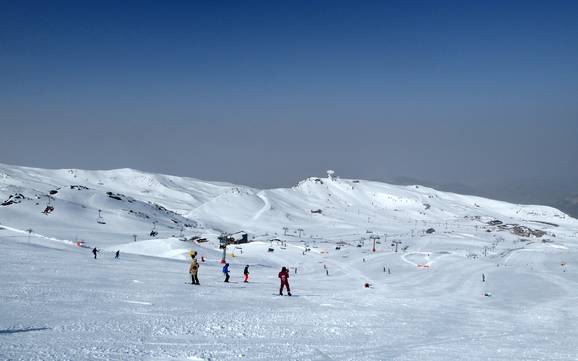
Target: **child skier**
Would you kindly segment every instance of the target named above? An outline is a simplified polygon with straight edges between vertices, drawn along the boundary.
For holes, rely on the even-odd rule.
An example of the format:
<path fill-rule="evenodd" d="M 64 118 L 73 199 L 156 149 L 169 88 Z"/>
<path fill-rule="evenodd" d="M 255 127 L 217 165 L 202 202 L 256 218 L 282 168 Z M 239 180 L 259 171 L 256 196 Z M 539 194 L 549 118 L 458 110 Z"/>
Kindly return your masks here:
<path fill-rule="evenodd" d="M 191 275 L 191 280 L 192 280 L 191 284 L 199 285 L 198 275 L 198 271 L 199 265 L 195 257 L 196 257 L 197 253 L 195 252 L 191 252 L 190 254 L 192 259 L 191 261 L 191 265 L 189 271 Z"/>
<path fill-rule="evenodd" d="M 229 263 L 226 263 L 224 267 L 223 268 L 222 272 L 225 274 L 225 278 L 224 282 L 228 283 L 229 281 Z"/>
<path fill-rule="evenodd" d="M 243 271 L 244 277 L 244 283 L 248 283 L 249 273 L 249 267 L 247 264 L 244 269 L 244 273 Z"/>
<path fill-rule="evenodd" d="M 280 289 L 279 294 L 283 296 L 283 288 L 286 287 L 288 295 L 289 296 L 291 296 L 290 288 L 288 283 L 289 273 L 286 267 L 282 267 L 281 272 L 279 272 L 278 277 L 280 280 Z"/>

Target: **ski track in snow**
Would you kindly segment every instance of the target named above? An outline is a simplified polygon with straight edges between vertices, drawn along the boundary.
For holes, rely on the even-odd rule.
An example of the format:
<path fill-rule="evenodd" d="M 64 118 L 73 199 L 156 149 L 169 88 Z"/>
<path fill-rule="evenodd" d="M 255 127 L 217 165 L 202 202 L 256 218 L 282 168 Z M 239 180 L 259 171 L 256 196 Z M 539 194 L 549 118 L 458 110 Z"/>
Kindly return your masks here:
<path fill-rule="evenodd" d="M 264 204 L 262 208 L 258 210 L 256 214 L 253 216 L 252 221 L 255 221 L 259 219 L 263 213 L 271 209 L 271 205 L 268 198 L 265 195 L 263 191 L 257 192 L 257 196 L 262 200 Z"/>

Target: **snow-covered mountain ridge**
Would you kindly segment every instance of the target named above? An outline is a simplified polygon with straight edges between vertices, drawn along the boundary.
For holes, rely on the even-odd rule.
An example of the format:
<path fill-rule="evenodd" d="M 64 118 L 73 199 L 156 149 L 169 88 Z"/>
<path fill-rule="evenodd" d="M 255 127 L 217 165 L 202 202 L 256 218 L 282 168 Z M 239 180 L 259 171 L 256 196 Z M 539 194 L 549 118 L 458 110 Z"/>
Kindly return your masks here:
<path fill-rule="evenodd" d="M 49 236 L 64 237 L 91 238 L 98 234 L 104 235 L 111 241 L 129 240 L 132 235 L 146 239 L 153 229 L 164 237 L 193 234 L 246 231 L 254 236 L 279 234 L 293 236 L 301 229 L 302 236 L 338 240 L 355 239 L 365 232 L 374 232 L 394 236 L 415 233 L 432 228 L 438 232 L 455 226 L 481 228 L 496 220 L 506 224 L 519 224 L 548 231 L 558 225 L 576 227 L 578 221 L 556 209 L 544 206 L 517 205 L 478 197 L 442 192 L 419 186 L 399 186 L 371 181 L 342 179 L 332 176 L 305 179 L 294 187 L 262 190 L 228 183 L 202 181 L 197 179 L 147 173 L 130 169 L 95 171 L 72 169 L 53 170 L 0 165 L 0 222 L 24 229 L 31 228 Z M 42 214 L 47 206 L 54 207 L 50 214 Z"/>

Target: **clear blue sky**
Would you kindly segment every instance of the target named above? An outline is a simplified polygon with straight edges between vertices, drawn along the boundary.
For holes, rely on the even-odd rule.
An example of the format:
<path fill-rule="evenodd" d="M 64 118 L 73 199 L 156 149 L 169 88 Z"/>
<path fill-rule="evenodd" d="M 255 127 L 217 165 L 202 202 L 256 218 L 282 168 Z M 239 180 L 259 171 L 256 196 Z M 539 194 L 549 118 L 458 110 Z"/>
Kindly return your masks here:
<path fill-rule="evenodd" d="M 287 185 L 331 167 L 343 176 L 379 179 L 402 175 L 442 182 L 498 182 L 542 176 L 578 179 L 578 1 L 349 1 L 230 1 L 209 2 L 83 1 L 5 1 L 0 4 L 0 162 L 41 167 L 115 168 L 125 167 L 263 186 Z"/>

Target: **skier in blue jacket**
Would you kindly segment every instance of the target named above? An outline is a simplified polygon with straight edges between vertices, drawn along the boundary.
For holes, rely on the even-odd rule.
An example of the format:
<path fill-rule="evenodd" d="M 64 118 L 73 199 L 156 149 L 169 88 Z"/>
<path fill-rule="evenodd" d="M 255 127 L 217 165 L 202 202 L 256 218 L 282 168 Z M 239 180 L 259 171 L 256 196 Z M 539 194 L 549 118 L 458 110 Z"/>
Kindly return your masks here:
<path fill-rule="evenodd" d="M 229 263 L 226 263 L 224 267 L 223 268 L 222 272 L 225 274 L 225 278 L 224 282 L 229 282 Z"/>

